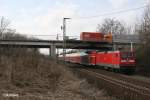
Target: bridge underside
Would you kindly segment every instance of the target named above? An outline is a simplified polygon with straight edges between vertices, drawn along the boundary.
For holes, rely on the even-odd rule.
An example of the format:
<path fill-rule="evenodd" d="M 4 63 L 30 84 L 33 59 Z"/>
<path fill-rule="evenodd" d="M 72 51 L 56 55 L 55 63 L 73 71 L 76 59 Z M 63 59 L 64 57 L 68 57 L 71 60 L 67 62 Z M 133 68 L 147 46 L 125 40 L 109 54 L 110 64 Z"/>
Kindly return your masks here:
<path fill-rule="evenodd" d="M 111 46 L 86 46 L 80 45 L 75 47 L 73 46 L 68 46 L 70 45 L 66 46 L 66 49 L 110 49 L 113 47 Z M 9 48 L 7 47 L 12 48 L 50 48 L 51 46 L 52 45 L 46 46 L 38 45 L 40 46 L 36 45 L 0 45 L 0 47 L 5 47 Z M 62 46 L 55 46 L 55 48 L 63 49 L 62 48 L 64 47 Z"/>
<path fill-rule="evenodd" d="M 56 57 L 56 48 L 62 49 L 63 47 L 63 41 L 59 41 L 53 40 L 55 41 L 39 40 L 0 40 L 0 47 L 15 48 L 19 48 L 17 47 L 22 48 L 49 48 L 50 50 L 50 52 L 52 57 Z M 71 40 L 67 40 L 66 43 L 66 47 L 64 48 L 69 49 L 92 49 L 107 50 L 112 50 L 114 44 L 103 41 L 99 42 L 89 41 Z M 124 45 L 128 45 L 131 43 L 122 43 Z M 119 45 L 120 43 L 116 43 L 116 45 Z"/>
<path fill-rule="evenodd" d="M 33 48 L 51 48 L 49 47 L 53 45 L 57 47 L 55 48 L 63 48 L 63 41 L 54 41 L 38 40 L 31 40 L 33 41 L 29 40 L 0 40 L 0 46 L 3 47 L 18 47 Z M 76 40 L 72 40 L 70 41 L 66 41 L 66 49 L 97 49 L 110 48 L 112 45 L 106 42 L 99 42 L 83 41 Z"/>

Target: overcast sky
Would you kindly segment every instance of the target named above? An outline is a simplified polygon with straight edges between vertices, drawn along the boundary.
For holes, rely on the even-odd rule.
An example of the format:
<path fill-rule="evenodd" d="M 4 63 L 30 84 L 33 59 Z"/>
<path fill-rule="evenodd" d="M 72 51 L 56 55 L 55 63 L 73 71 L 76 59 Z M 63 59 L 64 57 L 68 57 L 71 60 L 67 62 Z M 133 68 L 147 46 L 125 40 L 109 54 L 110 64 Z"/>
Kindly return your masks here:
<path fill-rule="evenodd" d="M 56 35 L 57 33 L 62 34 L 60 27 L 62 25 L 62 21 L 63 17 L 68 17 L 72 18 L 71 20 L 67 22 L 67 35 L 75 35 L 79 36 L 80 32 L 85 31 L 96 31 L 96 28 L 97 24 L 101 23 L 104 18 L 115 18 L 120 20 L 124 20 L 127 24 L 131 24 L 139 18 L 142 11 L 142 9 L 140 10 L 123 13 L 107 16 L 97 17 L 91 18 L 87 18 L 85 19 L 80 17 L 87 17 L 99 15 L 107 13 L 119 11 L 121 10 L 133 8 L 140 7 L 147 4 L 147 0 L 0 0 L 0 16 L 4 16 L 5 17 L 11 21 L 11 27 L 17 30 L 17 32 L 32 35 L 30 34 Z M 43 37 L 46 38 L 51 38 L 49 37 Z"/>
<path fill-rule="evenodd" d="M 51 35 L 62 34 L 62 32 L 60 28 L 62 24 L 62 21 L 63 17 L 68 17 L 72 18 L 71 20 L 67 21 L 67 35 L 78 36 L 79 36 L 80 32 L 85 31 L 96 31 L 97 24 L 100 24 L 104 18 L 115 18 L 121 20 L 122 20 L 128 24 L 131 25 L 137 21 L 140 17 L 143 11 L 143 9 L 129 12 L 116 14 L 107 16 L 103 16 L 90 18 L 81 18 L 84 17 L 90 17 L 118 11 L 128 9 L 130 9 L 143 6 L 147 4 L 149 0 L 0 0 L 0 16 L 3 16 L 11 21 L 11 26 L 12 28 L 18 30 L 16 31 L 23 34 L 32 35 Z M 53 39 L 57 37 L 55 36 L 47 37 L 49 36 L 45 37 L 41 37 L 41 38 L 48 39 Z"/>

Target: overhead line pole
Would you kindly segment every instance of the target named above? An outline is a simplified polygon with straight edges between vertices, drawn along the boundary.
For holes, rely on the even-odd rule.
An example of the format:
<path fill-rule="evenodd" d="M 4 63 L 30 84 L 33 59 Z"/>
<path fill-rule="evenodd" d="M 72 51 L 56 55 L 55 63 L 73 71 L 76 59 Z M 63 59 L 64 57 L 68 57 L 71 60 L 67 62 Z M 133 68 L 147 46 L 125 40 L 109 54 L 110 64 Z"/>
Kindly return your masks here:
<path fill-rule="evenodd" d="M 58 62 L 59 50 L 58 47 L 57 49 L 56 47 L 57 52 L 56 50 L 57 58 L 57 64 Z M 58 42 L 59 38 L 59 34 L 58 33 L 56 39 Z"/>
<path fill-rule="evenodd" d="M 65 62 L 66 54 L 66 20 L 71 18 L 63 18 L 63 58 Z"/>

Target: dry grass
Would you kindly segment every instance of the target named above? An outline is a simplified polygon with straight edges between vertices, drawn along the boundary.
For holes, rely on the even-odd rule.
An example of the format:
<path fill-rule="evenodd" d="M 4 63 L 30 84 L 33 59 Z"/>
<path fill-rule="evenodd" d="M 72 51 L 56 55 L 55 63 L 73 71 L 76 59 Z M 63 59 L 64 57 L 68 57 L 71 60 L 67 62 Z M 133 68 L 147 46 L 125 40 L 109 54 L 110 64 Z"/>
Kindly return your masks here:
<path fill-rule="evenodd" d="M 99 90 L 91 86 L 84 80 L 79 79 L 72 74 L 71 71 L 64 66 L 63 65 L 59 65 L 54 61 L 47 57 L 41 55 L 28 52 L 29 53 L 21 54 L 12 57 L 10 56 L 1 56 L 0 61 L 0 91 L 1 97 L 0 95 L 0 100 L 71 100 L 69 99 L 76 100 L 112 100 L 112 98 L 106 95 L 105 91 L 101 90 Z M 17 97 L 10 97 L 2 96 L 2 95 L 7 93 L 12 93 L 19 94 L 19 96 Z"/>

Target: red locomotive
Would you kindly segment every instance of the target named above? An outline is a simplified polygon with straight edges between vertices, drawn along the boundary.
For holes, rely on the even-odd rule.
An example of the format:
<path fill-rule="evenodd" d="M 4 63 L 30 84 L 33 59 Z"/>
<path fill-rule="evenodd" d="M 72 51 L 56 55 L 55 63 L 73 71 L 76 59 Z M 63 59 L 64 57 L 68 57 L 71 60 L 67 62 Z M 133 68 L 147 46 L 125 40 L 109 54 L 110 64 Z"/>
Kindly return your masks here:
<path fill-rule="evenodd" d="M 135 71 L 135 67 L 136 65 L 134 52 L 132 51 L 124 52 L 126 51 L 103 51 L 101 52 L 97 50 L 88 51 L 88 50 L 86 51 L 82 51 L 74 53 L 66 54 L 65 61 L 80 64 L 87 65 L 91 65 L 98 66 L 102 68 L 118 71 L 121 71 L 129 73 L 129 72 L 133 72 Z M 102 33 L 82 32 L 80 38 L 81 40 L 86 41 L 103 41 L 112 42 L 112 36 L 111 34 L 103 35 Z M 60 58 L 62 58 L 62 55 L 60 55 Z"/>

